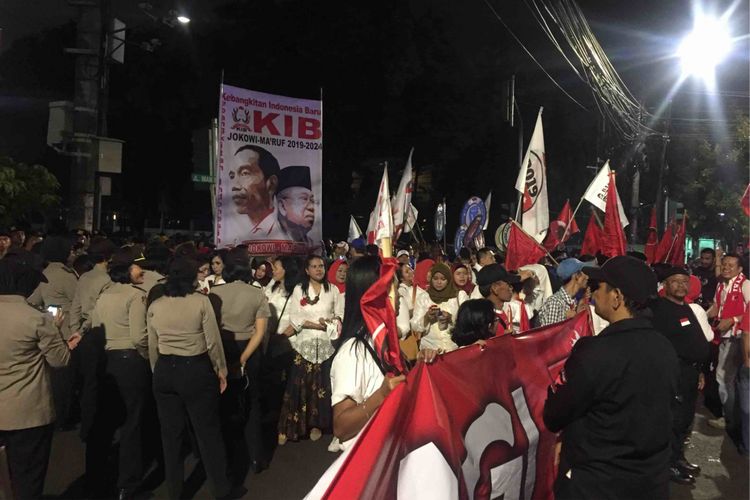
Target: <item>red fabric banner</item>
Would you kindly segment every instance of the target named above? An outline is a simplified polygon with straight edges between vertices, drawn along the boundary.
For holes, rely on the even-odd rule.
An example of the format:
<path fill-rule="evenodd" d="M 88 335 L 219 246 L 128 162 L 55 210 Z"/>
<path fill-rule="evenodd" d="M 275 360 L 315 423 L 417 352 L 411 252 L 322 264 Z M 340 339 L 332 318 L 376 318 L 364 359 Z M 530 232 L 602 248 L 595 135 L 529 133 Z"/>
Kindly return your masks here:
<path fill-rule="evenodd" d="M 622 227 L 617 200 L 618 198 L 614 173 L 610 173 L 610 180 L 608 187 L 603 236 L 601 243 L 601 248 L 602 254 L 608 257 L 621 256 L 625 255 L 626 251 L 626 238 Z"/>
<path fill-rule="evenodd" d="M 599 252 L 601 247 L 602 231 L 597 222 L 593 210 L 587 226 L 581 250 L 581 255 L 595 255 Z"/>
<path fill-rule="evenodd" d="M 656 250 L 658 241 L 657 226 L 657 220 L 656 207 L 653 207 L 651 213 L 650 221 L 648 229 L 648 236 L 644 251 L 648 263 L 651 264 L 655 262 Z"/>
<path fill-rule="evenodd" d="M 406 373 L 402 362 L 395 311 L 389 297 L 389 292 L 394 282 L 394 276 L 398 263 L 395 258 L 382 259 L 380 270 L 380 278 L 365 292 L 360 300 L 361 309 L 364 321 L 373 339 L 374 350 L 379 356 L 384 368 L 389 372 L 395 374 Z"/>
<path fill-rule="evenodd" d="M 488 340 L 486 347 L 472 346 L 443 355 L 432 365 L 418 364 L 389 396 L 352 446 L 332 467 L 308 497 L 349 500 L 355 498 L 426 498 L 439 500 L 453 498 L 495 498 L 503 494 L 506 498 L 551 499 L 555 473 L 555 448 L 557 437 L 545 428 L 542 417 L 548 387 L 557 377 L 578 338 L 592 334 L 588 310 L 569 320 L 516 336 L 506 335 Z"/>
<path fill-rule="evenodd" d="M 531 237 L 520 228 L 517 223 L 513 222 L 510 228 L 506 252 L 505 265 L 506 270 L 511 271 L 517 270 L 521 266 L 538 263 L 540 259 L 546 255 L 545 249 L 539 245 L 536 240 Z"/>

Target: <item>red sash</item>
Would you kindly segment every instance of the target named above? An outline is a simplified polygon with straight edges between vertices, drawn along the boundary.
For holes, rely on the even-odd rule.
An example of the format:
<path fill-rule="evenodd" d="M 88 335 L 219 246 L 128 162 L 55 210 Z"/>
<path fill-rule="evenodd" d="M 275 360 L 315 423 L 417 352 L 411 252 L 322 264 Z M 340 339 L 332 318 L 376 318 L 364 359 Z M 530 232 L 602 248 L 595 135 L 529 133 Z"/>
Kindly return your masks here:
<path fill-rule="evenodd" d="M 727 291 L 726 298 L 723 302 L 722 298 L 723 292 L 726 287 L 726 283 L 720 283 L 717 287 L 715 297 L 715 301 L 718 308 L 718 319 L 726 319 L 741 316 L 745 311 L 746 306 L 742 292 L 742 285 L 747 278 L 741 273 L 735 278 L 731 288 Z M 738 329 L 736 324 L 731 329 L 731 335 L 736 335 Z"/>
<path fill-rule="evenodd" d="M 505 312 L 501 310 L 495 309 L 495 313 L 496 317 L 500 320 L 496 330 L 496 336 L 500 336 L 508 333 L 508 329 L 513 327 L 511 321 L 508 317 Z"/>

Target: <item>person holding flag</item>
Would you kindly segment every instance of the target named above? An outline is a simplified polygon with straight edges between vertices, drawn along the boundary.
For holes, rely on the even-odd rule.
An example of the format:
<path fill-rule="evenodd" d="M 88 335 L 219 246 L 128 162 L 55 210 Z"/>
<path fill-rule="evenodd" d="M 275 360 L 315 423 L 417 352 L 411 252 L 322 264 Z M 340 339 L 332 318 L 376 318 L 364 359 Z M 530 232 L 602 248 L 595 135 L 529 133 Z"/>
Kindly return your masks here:
<path fill-rule="evenodd" d="M 557 267 L 556 271 L 558 276 L 563 282 L 563 286 L 545 301 L 539 313 L 539 326 L 545 326 L 571 318 L 588 307 L 588 301 L 578 297 L 580 293 L 585 292 L 588 282 L 588 276 L 583 272 L 583 268 L 589 265 L 575 258 L 569 258 L 562 261 Z"/>

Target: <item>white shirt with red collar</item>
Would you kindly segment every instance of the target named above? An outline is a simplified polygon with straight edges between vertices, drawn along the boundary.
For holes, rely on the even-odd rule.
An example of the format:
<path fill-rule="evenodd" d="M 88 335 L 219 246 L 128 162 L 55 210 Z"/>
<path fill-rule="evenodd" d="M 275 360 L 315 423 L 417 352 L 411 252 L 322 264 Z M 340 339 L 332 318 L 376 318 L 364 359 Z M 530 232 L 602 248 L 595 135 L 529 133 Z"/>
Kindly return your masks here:
<path fill-rule="evenodd" d="M 719 307 L 718 314 L 718 319 L 728 319 L 730 316 L 734 321 L 734 325 L 728 330 L 722 334 L 722 338 L 727 338 L 739 335 L 741 331 L 740 322 L 742 314 L 750 301 L 750 280 L 746 279 L 742 273 L 729 280 L 727 283 L 720 283 L 717 288 L 716 295 L 716 302 Z M 724 307 L 735 307 L 734 304 L 728 305 L 728 300 L 733 299 L 730 295 L 737 287 L 737 280 L 741 281 L 742 311 L 737 308 L 736 314 L 728 315 Z"/>

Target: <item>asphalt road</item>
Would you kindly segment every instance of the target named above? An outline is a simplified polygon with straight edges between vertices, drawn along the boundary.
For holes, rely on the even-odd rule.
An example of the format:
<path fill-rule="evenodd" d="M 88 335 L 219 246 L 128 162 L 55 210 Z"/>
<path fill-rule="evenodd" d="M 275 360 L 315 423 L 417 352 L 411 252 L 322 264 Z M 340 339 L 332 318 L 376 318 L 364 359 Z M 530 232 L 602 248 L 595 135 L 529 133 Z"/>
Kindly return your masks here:
<path fill-rule="evenodd" d="M 722 432 L 707 426 L 708 412 L 702 409 L 696 417 L 690 444 L 686 451 L 687 459 L 701 466 L 702 471 L 692 487 L 673 485 L 671 498 L 680 500 L 695 499 L 722 499 L 729 500 L 750 498 L 748 460 L 739 455 L 729 439 Z M 289 443 L 275 450 L 269 469 L 257 474 L 249 474 L 244 484 L 248 490 L 246 498 L 257 500 L 299 499 L 305 495 L 337 455 L 325 450 L 331 438 L 325 435 L 319 442 L 309 442 Z M 81 498 L 81 477 L 84 471 L 83 461 L 84 451 L 76 432 L 59 432 L 55 435 L 50 465 L 45 486 L 45 494 L 51 497 Z M 187 459 L 186 464 L 187 491 L 193 493 L 193 498 L 210 498 L 208 487 L 195 460 Z M 141 498 L 162 498 L 166 496 L 164 484 L 156 484 L 151 491 L 143 494 Z"/>

